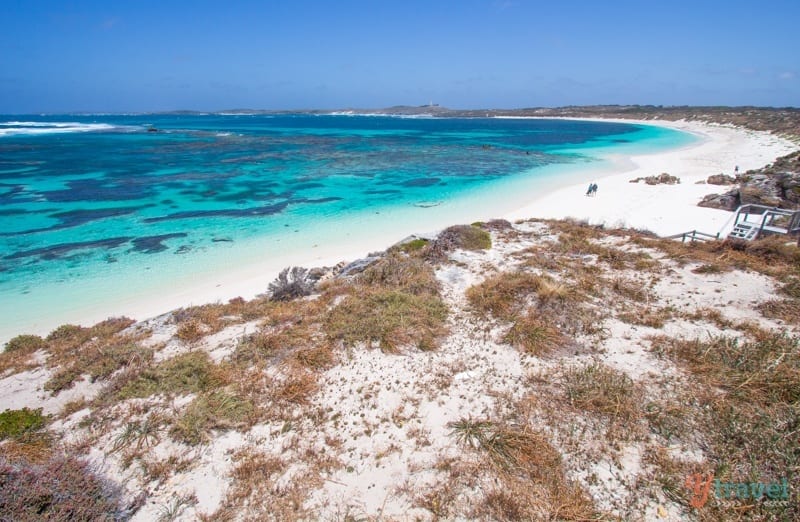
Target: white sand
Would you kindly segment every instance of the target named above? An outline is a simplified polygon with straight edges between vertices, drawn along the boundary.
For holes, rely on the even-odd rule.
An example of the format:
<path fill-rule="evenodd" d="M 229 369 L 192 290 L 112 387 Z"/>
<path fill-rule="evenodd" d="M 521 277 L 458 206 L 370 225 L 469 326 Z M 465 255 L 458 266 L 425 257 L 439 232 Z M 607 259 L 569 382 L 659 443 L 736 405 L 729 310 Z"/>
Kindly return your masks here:
<path fill-rule="evenodd" d="M 716 234 L 732 216 L 730 212 L 696 207 L 697 203 L 705 194 L 724 191 L 725 187 L 694 184 L 712 174 L 731 173 L 737 164 L 741 172 L 766 165 L 778 157 L 799 149 L 796 144 L 766 132 L 750 131 L 738 128 L 692 122 L 606 120 L 668 127 L 691 133 L 702 139 L 690 146 L 661 153 L 635 156 L 607 156 L 615 164 L 609 176 L 596 180 L 600 188 L 596 197 L 585 197 L 586 183 L 572 185 L 546 192 L 521 208 L 509 208 L 507 215 L 487 216 L 478 207 L 470 217 L 473 221 L 499 216 L 512 220 L 535 217 L 548 218 L 574 217 L 596 223 L 650 230 L 663 236 L 693 230 Z M 279 257 L 269 257 L 255 265 L 231 266 L 230 270 L 202 277 L 188 285 L 177 285 L 156 296 L 150 294 L 129 298 L 116 297 L 113 303 L 97 303 L 90 307 L 65 311 L 62 315 L 43 317 L 34 324 L 13 325 L 14 330 L 0 329 L 0 344 L 20 333 L 45 334 L 65 321 L 90 325 L 112 316 L 126 316 L 140 321 L 185 306 L 225 301 L 238 296 L 250 299 L 265 291 L 281 269 L 287 266 L 331 266 L 342 260 L 355 260 L 375 250 L 382 250 L 408 233 L 430 233 L 430 230 L 409 228 L 426 225 L 420 223 L 398 223 L 390 230 L 384 230 L 343 243 L 315 245 L 314 249 Z M 664 172 L 680 177 L 682 184 L 652 186 L 627 182 L 632 178 L 655 175 Z M 463 215 L 454 216 L 451 224 L 456 224 Z"/>

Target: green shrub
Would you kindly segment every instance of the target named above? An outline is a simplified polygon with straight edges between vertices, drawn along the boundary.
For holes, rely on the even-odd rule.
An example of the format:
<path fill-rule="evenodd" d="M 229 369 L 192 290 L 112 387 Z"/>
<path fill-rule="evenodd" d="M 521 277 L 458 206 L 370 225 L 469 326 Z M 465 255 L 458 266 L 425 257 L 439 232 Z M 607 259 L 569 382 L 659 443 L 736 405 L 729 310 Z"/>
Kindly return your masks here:
<path fill-rule="evenodd" d="M 26 407 L 18 410 L 6 410 L 0 414 L 0 441 L 7 438 L 18 439 L 29 433 L 37 431 L 44 427 L 46 421 L 46 417 L 42 415 L 42 408 L 32 410 Z"/>
<path fill-rule="evenodd" d="M 39 335 L 20 335 L 13 338 L 6 343 L 5 348 L 5 353 L 14 352 L 32 353 L 45 347 L 46 343 Z"/>
<path fill-rule="evenodd" d="M 401 244 L 397 246 L 397 249 L 401 251 L 406 253 L 410 253 L 417 252 L 423 249 L 429 242 L 429 240 L 422 238 L 416 238 Z"/>

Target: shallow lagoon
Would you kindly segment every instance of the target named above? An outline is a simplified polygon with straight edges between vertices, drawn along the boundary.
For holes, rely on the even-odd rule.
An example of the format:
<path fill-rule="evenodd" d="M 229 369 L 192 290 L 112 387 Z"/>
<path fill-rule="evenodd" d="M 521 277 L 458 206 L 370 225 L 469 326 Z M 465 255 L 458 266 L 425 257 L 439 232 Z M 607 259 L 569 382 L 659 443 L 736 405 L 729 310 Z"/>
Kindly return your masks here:
<path fill-rule="evenodd" d="M 316 248 L 344 243 L 363 244 L 368 237 L 385 246 L 412 232 L 424 232 L 457 222 L 489 218 L 521 206 L 548 189 L 599 175 L 608 164 L 603 157 L 651 152 L 689 144 L 692 136 L 660 127 L 613 123 L 558 120 L 405 118 L 376 116 L 258 115 L 143 115 L 139 116 L 28 116 L 0 117 L 0 329 L 39 329 L 45 317 L 79 321 L 81 308 L 107 303 L 109 315 L 118 313 L 115 303 L 167 294 L 220 272 L 273 259 L 292 258 Z"/>

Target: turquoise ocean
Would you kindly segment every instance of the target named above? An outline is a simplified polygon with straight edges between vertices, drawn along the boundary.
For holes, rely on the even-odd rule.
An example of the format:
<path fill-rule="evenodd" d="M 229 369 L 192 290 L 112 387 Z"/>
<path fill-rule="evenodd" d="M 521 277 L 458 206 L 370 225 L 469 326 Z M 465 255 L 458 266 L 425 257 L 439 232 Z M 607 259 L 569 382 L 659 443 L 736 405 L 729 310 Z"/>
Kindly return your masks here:
<path fill-rule="evenodd" d="M 79 322 L 99 309 L 120 316 L 134 300 L 157 300 L 241 267 L 279 266 L 282 260 L 313 259 L 315 251 L 346 252 L 348 244 L 390 245 L 411 233 L 431 231 L 452 224 L 491 218 L 519 208 L 549 190 L 581 181 L 588 183 L 609 170 L 612 156 L 652 153 L 693 143 L 694 136 L 657 126 L 589 121 L 526 119 L 476 119 L 335 115 L 70 115 L 0 116 L 0 338 L 27 331 L 42 333 L 63 322 Z"/>

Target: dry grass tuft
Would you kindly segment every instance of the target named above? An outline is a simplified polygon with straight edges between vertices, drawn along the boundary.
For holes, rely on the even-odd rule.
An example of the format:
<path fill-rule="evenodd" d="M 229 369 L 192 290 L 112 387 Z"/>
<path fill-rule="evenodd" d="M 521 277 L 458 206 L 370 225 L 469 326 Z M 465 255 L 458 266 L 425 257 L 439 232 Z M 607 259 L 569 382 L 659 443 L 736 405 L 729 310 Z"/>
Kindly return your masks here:
<path fill-rule="evenodd" d="M 663 328 L 666 323 L 674 317 L 674 311 L 671 307 L 661 308 L 653 308 L 645 306 L 641 306 L 619 313 L 617 317 L 622 321 L 629 324 L 645 326 L 657 329 Z"/>
<path fill-rule="evenodd" d="M 198 396 L 189 404 L 181 415 L 174 421 L 170 434 L 176 439 L 187 444 L 194 445 L 207 441 L 211 430 L 225 430 L 238 429 L 249 425 L 254 418 L 254 406 L 249 401 L 221 390 L 216 390 Z"/>
<path fill-rule="evenodd" d="M 200 393 L 228 384 L 231 377 L 220 367 L 213 363 L 206 352 L 189 352 L 164 361 L 153 367 L 142 368 L 129 374 L 124 374 L 110 384 L 111 390 L 115 390 L 118 399 L 143 398 L 157 394 L 174 395 L 190 393 Z"/>
<path fill-rule="evenodd" d="M 467 289 L 466 296 L 470 304 L 479 312 L 485 314 L 490 313 L 496 317 L 507 320 L 516 316 L 526 305 L 526 297 L 536 292 L 542 283 L 542 277 L 524 272 L 504 272 L 488 278 L 481 283 Z"/>
<path fill-rule="evenodd" d="M 43 388 L 55 394 L 62 390 L 69 388 L 84 374 L 88 374 L 92 382 L 101 379 L 106 379 L 118 370 L 147 364 L 153 359 L 153 350 L 149 348 L 142 348 L 130 339 L 126 338 L 114 339 L 107 344 L 93 341 L 89 342 L 70 358 L 61 357 L 61 364 Z"/>
<path fill-rule="evenodd" d="M 593 363 L 587 366 L 570 369 L 564 372 L 561 384 L 567 399 L 574 407 L 588 412 L 600 414 L 614 421 L 629 422 L 638 418 L 640 414 L 638 403 L 639 391 L 631 379 L 625 374 L 598 363 Z"/>
<path fill-rule="evenodd" d="M 647 288 L 645 284 L 639 281 L 617 277 L 612 281 L 611 288 L 617 294 L 633 301 L 642 303 L 651 301 L 653 298 L 650 292 Z"/>
<path fill-rule="evenodd" d="M 721 389 L 742 400 L 757 404 L 780 403 L 797 403 L 800 399 L 800 339 L 780 333 L 762 332 L 755 341 L 742 342 L 735 338 L 723 336 L 710 337 L 706 342 L 695 338 L 687 340 L 658 337 L 652 340 L 655 352 L 668 355 L 683 365 L 706 386 Z"/>
<path fill-rule="evenodd" d="M 518 347 L 526 353 L 537 356 L 545 355 L 568 343 L 568 338 L 561 333 L 551 322 L 546 321 L 532 313 L 529 313 L 516 320 L 504 338 L 504 341 Z"/>
<path fill-rule="evenodd" d="M 176 337 L 181 340 L 190 343 L 196 342 L 208 335 L 218 332 L 233 321 L 230 316 L 234 310 L 242 308 L 242 304 L 235 301 L 233 303 L 225 304 L 216 303 L 184 308 L 173 312 L 172 317 L 174 321 L 178 326 Z"/>
<path fill-rule="evenodd" d="M 357 279 L 357 283 L 374 288 L 398 290 L 415 295 L 439 296 L 440 286 L 434 274 L 432 267 L 420 258 L 406 255 L 399 252 L 392 252 L 368 267 Z"/>
<path fill-rule="evenodd" d="M 757 305 L 757 309 L 766 317 L 774 319 L 779 319 L 790 324 L 800 325 L 800 299 L 773 299 Z"/>
<path fill-rule="evenodd" d="M 309 372 L 300 370 L 293 373 L 286 377 L 284 381 L 278 384 L 272 392 L 272 398 L 280 404 L 288 405 L 297 404 L 307 404 L 310 398 L 318 389 L 318 384 L 315 375 Z"/>
<path fill-rule="evenodd" d="M 331 341 L 340 341 L 349 346 L 359 343 L 365 343 L 368 347 L 374 343 L 382 350 L 388 352 L 397 352 L 402 346 L 415 346 L 422 350 L 435 349 L 439 338 L 445 333 L 445 322 L 448 312 L 446 305 L 439 297 L 424 295 L 415 295 L 394 290 L 367 290 L 362 293 L 349 295 L 327 315 L 324 326 L 325 331 Z"/>
<path fill-rule="evenodd" d="M 494 485 L 486 493 L 473 515 L 478 518 L 487 518 L 505 520 L 597 520 L 597 514 L 590 497 L 578 485 L 567 479 L 559 453 L 543 434 L 523 428 L 501 425 L 485 420 L 462 419 L 449 425 L 457 442 L 479 452 L 488 458 L 492 465 L 487 471 L 495 476 Z"/>
<path fill-rule="evenodd" d="M 314 370 L 323 370 L 333 365 L 334 361 L 334 355 L 332 349 L 328 343 L 321 341 L 316 346 L 296 351 L 293 356 L 295 360 L 303 367 Z"/>

